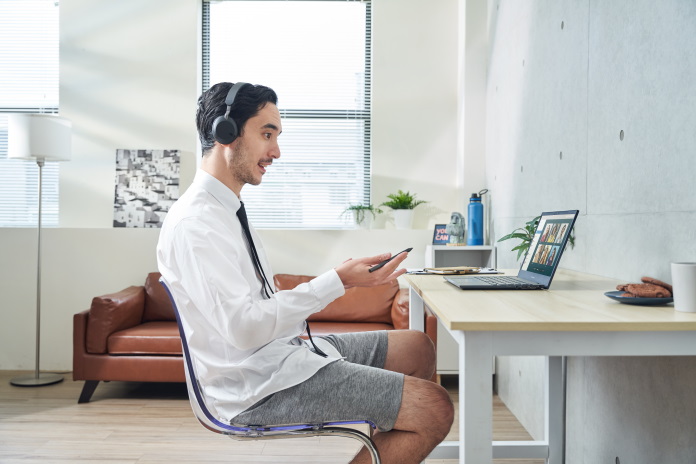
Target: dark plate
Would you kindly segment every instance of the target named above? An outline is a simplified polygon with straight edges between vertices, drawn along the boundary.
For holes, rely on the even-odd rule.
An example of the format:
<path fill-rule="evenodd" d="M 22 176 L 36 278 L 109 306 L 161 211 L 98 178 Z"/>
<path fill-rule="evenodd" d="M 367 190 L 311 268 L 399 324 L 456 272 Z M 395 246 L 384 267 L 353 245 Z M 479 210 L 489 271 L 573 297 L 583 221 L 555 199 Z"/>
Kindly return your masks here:
<path fill-rule="evenodd" d="M 624 304 L 652 306 L 657 305 L 662 305 L 667 304 L 673 302 L 673 297 L 663 298 L 652 298 L 630 297 L 626 297 L 620 296 L 626 292 L 620 291 L 610 291 L 604 293 L 604 295 L 614 300 Z"/>

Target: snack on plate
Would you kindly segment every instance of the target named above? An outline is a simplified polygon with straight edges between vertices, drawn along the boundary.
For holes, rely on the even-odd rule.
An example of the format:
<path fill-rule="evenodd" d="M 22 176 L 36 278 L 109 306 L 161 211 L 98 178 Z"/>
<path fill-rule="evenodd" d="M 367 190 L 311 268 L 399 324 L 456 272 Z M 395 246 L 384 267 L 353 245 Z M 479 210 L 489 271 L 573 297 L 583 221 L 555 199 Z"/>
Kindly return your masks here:
<path fill-rule="evenodd" d="M 672 296 L 672 286 L 657 279 L 649 277 L 642 277 L 641 280 L 644 283 L 625 284 L 617 285 L 617 290 L 625 292 L 620 296 L 625 297 L 650 298 L 667 298 Z"/>
<path fill-rule="evenodd" d="M 654 284 L 663 287 L 667 289 L 672 293 L 673 291 L 672 285 L 666 283 L 656 279 L 649 277 L 642 277 L 641 280 L 642 282 L 647 283 Z"/>

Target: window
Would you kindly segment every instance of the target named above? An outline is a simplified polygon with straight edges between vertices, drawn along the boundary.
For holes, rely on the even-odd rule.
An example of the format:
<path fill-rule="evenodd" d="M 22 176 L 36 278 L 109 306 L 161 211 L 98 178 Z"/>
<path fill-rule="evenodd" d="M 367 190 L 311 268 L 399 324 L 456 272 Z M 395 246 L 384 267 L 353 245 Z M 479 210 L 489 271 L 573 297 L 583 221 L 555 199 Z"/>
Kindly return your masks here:
<path fill-rule="evenodd" d="M 337 229 L 352 227 L 351 219 L 341 214 L 349 204 L 370 204 L 371 9 L 369 1 L 230 1 L 203 2 L 203 91 L 218 82 L 247 82 L 269 86 L 277 91 L 284 132 L 280 139 L 281 157 L 266 174 L 261 185 L 244 188 L 243 197 L 251 220 L 257 228 Z"/>
<path fill-rule="evenodd" d="M 19 112 L 36 113 L 58 113 L 58 53 L 59 47 L 57 2 L 53 0 L 0 0 L 0 83 L 0 227 L 35 227 L 38 222 L 38 166 L 30 161 L 7 159 L 7 113 Z M 43 183 L 42 226 L 58 226 L 58 163 L 47 162 L 43 169 Z"/>

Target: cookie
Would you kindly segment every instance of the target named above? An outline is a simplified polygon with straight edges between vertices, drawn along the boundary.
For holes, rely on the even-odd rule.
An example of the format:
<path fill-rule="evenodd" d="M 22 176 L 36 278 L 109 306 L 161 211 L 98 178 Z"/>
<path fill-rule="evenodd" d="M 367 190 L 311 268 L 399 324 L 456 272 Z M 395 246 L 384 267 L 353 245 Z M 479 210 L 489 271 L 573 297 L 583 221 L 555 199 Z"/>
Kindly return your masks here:
<path fill-rule="evenodd" d="M 656 279 L 649 277 L 643 277 L 642 276 L 641 281 L 645 283 L 657 285 L 663 287 L 667 289 L 672 293 L 673 291 L 672 285 L 668 284 L 657 279 Z"/>
<path fill-rule="evenodd" d="M 631 284 L 627 285 L 626 291 L 635 295 L 639 297 L 648 298 L 664 298 L 671 297 L 672 293 L 667 288 L 657 285 L 649 283 L 644 283 L 642 284 Z"/>

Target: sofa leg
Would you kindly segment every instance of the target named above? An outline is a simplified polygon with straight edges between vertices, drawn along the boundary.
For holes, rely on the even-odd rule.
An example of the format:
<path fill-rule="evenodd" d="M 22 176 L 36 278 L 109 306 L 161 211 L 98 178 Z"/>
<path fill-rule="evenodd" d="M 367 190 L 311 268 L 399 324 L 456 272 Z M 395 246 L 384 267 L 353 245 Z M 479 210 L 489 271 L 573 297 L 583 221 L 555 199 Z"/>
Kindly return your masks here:
<path fill-rule="evenodd" d="M 98 385 L 99 381 L 97 380 L 87 380 L 84 384 L 82 391 L 78 400 L 78 404 L 81 403 L 87 403 L 90 399 L 95 390 Z"/>

